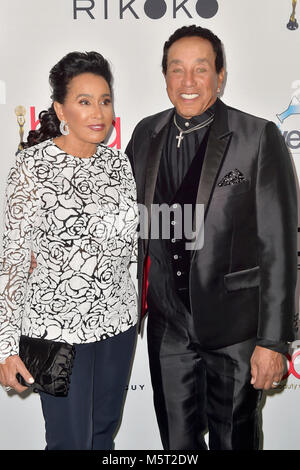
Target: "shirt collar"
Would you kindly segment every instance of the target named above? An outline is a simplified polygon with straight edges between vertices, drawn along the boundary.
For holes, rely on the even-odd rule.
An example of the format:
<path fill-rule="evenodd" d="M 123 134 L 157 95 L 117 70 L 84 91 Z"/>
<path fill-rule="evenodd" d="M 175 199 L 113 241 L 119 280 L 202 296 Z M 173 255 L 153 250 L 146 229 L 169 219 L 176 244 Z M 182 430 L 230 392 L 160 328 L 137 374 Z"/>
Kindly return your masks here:
<path fill-rule="evenodd" d="M 195 126 L 196 125 L 200 124 L 205 121 L 214 114 L 216 105 L 216 103 L 212 103 L 214 104 L 208 108 L 205 112 L 199 115 L 195 116 L 194 115 L 191 119 L 187 119 L 179 115 L 175 109 L 176 121 L 180 127 L 184 130 L 186 130 Z"/>

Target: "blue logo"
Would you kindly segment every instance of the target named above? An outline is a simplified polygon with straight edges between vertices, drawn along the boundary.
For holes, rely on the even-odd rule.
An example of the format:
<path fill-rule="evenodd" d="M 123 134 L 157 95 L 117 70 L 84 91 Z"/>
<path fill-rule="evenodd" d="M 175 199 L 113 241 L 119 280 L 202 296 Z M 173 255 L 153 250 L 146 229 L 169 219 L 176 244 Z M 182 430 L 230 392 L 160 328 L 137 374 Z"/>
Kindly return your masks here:
<path fill-rule="evenodd" d="M 285 111 L 280 114 L 277 114 L 277 117 L 281 123 L 283 123 L 285 119 L 291 116 L 291 115 L 300 114 L 300 103 L 299 99 L 295 96 L 294 96 L 291 101 L 288 107 Z"/>
<path fill-rule="evenodd" d="M 298 96 L 300 97 L 300 81 L 298 80 L 292 83 L 292 87 L 295 91 L 293 92 L 292 97 L 288 106 L 284 111 L 276 115 L 279 121 L 278 126 L 285 140 L 287 146 L 293 154 L 300 154 L 300 131 L 291 126 L 295 126 L 295 119 L 288 119 L 294 116 L 300 116 L 300 100 Z"/>

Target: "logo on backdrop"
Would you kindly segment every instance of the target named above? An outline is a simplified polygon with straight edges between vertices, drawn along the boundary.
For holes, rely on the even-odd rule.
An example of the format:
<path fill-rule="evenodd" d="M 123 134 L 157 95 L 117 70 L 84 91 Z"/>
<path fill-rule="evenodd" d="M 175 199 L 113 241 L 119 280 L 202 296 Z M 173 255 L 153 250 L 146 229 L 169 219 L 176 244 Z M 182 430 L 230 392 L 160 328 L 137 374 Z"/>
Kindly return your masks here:
<path fill-rule="evenodd" d="M 144 391 L 145 385 L 146 384 L 128 384 L 125 388 L 126 391 Z"/>
<path fill-rule="evenodd" d="M 296 30 L 298 27 L 298 23 L 296 17 L 295 18 L 296 10 L 297 0 L 292 0 L 292 12 L 290 16 L 289 22 L 287 24 L 287 28 L 290 30 Z"/>
<path fill-rule="evenodd" d="M 299 128 L 300 120 L 300 79 L 293 82 L 291 87 L 293 91 L 291 96 L 287 105 L 282 112 L 276 115 L 278 120 L 278 126 L 283 136 L 288 147 L 293 154 L 300 154 L 300 132 Z"/>
<path fill-rule="evenodd" d="M 25 119 L 26 109 L 21 105 L 20 105 L 15 108 L 15 113 L 17 117 L 17 121 L 19 128 L 19 133 L 20 139 L 19 143 L 18 148 L 19 151 L 23 150 L 23 143 L 24 129 Z"/>
<path fill-rule="evenodd" d="M 103 19 L 108 20 L 116 17 L 120 19 L 134 18 L 139 19 L 146 17 L 155 20 L 163 18 L 167 12 L 171 13 L 173 18 L 177 18 L 177 15 L 182 14 L 189 18 L 194 18 L 196 14 L 202 18 L 208 19 L 213 17 L 218 13 L 219 3 L 217 0 L 131 0 L 115 0 L 112 7 L 112 0 L 72 0 L 73 4 L 73 20 L 88 16 L 91 20 L 100 17 Z"/>
<path fill-rule="evenodd" d="M 114 147 L 121 150 L 121 121 L 120 117 L 116 117 L 112 124 L 113 124 L 113 128 L 109 138 L 109 142 L 106 142 L 110 148 Z M 24 106 L 20 105 L 15 108 L 15 113 L 17 117 L 17 121 L 19 129 L 19 138 L 20 138 L 18 146 L 18 152 L 24 148 L 24 139 L 23 141 L 24 132 L 25 118 L 26 110 Z M 36 111 L 35 106 L 30 106 L 30 130 L 35 130 L 39 124 L 39 120 L 36 117 Z"/>
<path fill-rule="evenodd" d="M 292 343 L 291 348 L 291 353 L 288 353 L 285 355 L 287 360 L 287 370 L 281 380 L 283 382 L 290 377 L 292 377 L 295 379 L 300 379 L 299 361 L 300 357 L 300 348 L 299 350 L 300 341 L 298 340 L 297 340 Z M 289 386 L 286 388 L 292 388 L 296 389 L 297 388 L 299 389 L 300 385 Z"/>

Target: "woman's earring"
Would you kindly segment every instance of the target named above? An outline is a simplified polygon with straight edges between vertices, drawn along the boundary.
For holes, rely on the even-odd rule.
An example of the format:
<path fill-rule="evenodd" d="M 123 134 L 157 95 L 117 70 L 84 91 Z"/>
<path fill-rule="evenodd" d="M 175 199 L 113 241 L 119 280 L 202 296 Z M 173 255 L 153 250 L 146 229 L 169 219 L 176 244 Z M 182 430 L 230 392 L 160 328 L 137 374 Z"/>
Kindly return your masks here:
<path fill-rule="evenodd" d="M 69 128 L 67 124 L 63 119 L 60 123 L 60 131 L 62 135 L 69 135 Z"/>

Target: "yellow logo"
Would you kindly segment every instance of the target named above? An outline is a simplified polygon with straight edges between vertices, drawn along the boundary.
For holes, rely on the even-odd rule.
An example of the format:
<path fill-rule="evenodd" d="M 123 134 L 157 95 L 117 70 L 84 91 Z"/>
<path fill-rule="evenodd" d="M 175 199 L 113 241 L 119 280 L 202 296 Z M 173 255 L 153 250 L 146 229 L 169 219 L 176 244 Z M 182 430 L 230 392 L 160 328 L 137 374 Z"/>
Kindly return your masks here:
<path fill-rule="evenodd" d="M 25 118 L 26 110 L 24 106 L 20 105 L 15 108 L 15 113 L 17 117 L 17 120 L 19 127 L 20 143 L 19 141 L 18 149 L 19 151 L 23 150 L 24 146 L 23 148 L 24 141 L 23 143 L 24 130 Z"/>
<path fill-rule="evenodd" d="M 297 0 L 292 0 L 292 12 L 289 21 L 287 25 L 287 28 L 291 30 L 294 30 L 298 28 L 298 23 L 295 16 L 296 10 Z"/>

